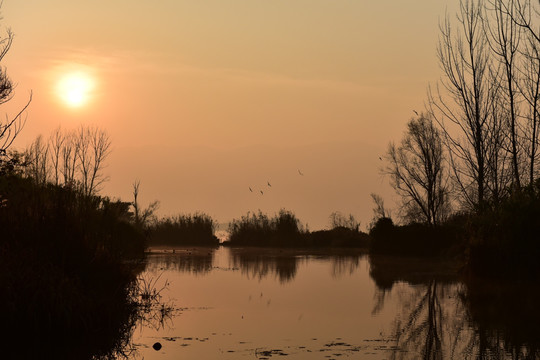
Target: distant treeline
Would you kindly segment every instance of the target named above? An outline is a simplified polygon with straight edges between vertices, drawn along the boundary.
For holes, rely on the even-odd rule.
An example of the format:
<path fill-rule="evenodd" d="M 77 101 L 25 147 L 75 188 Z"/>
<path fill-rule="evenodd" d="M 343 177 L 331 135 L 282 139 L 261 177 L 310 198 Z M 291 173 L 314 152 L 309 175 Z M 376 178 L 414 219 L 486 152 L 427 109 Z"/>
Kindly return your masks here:
<path fill-rule="evenodd" d="M 300 248 L 325 247 L 351 247 L 368 248 L 370 239 L 369 235 L 359 230 L 359 225 L 352 216 L 346 217 L 337 212 L 330 215 L 331 229 L 311 232 L 304 228 L 299 220 L 291 211 L 282 210 L 272 217 L 259 211 L 255 213 L 249 213 L 239 219 L 233 219 L 229 224 L 228 232 L 230 237 L 221 245 L 240 247 L 296 247 Z M 180 215 L 155 220 L 145 228 L 148 235 L 148 245 L 153 246 L 217 246 L 221 244 L 215 234 L 217 222 L 208 215 L 203 213 Z"/>
<path fill-rule="evenodd" d="M 231 246 L 252 246 L 275 247 L 360 247 L 367 248 L 369 244 L 369 236 L 359 230 L 358 222 L 357 224 L 351 216 L 352 221 L 342 221 L 343 217 L 337 216 L 335 212 L 331 217 L 333 221 L 333 229 L 310 232 L 303 227 L 301 223 L 291 211 L 282 210 L 272 218 L 261 212 L 248 214 L 232 221 L 229 226 L 229 240 L 224 244 Z"/>

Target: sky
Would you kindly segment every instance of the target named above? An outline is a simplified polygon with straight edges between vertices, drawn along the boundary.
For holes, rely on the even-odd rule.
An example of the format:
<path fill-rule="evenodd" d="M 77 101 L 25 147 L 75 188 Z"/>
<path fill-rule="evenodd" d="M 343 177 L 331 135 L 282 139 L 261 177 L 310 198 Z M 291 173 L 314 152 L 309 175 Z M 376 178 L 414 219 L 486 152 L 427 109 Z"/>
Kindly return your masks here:
<path fill-rule="evenodd" d="M 140 205 L 160 200 L 159 216 L 203 211 L 222 224 L 258 209 L 271 215 L 283 208 L 294 212 L 311 231 L 328 227 L 330 214 L 335 211 L 354 215 L 365 231 L 372 217 L 371 193 L 380 194 L 395 214 L 397 198 L 381 170 L 388 142 L 401 140 L 407 121 L 424 106 L 428 84 L 435 85 L 441 75 L 436 56 L 439 21 L 455 7 L 457 0 L 263 0 L 162 0 L 158 1 L 118 0 L 69 1 L 65 0 L 3 0 L 1 30 L 11 29 L 15 35 L 12 47 L 1 63 L 17 86 L 15 99 L 1 107 L 4 114 L 13 114 L 33 95 L 25 127 L 13 146 L 23 149 L 41 134 L 46 137 L 58 127 L 68 130 L 83 125 L 98 126 L 110 135 L 113 147 L 104 172 L 109 177 L 100 194 L 131 201 L 133 181 L 140 180 Z M 65 88 L 71 74 L 77 74 L 86 91 L 78 107 L 66 100 Z"/>

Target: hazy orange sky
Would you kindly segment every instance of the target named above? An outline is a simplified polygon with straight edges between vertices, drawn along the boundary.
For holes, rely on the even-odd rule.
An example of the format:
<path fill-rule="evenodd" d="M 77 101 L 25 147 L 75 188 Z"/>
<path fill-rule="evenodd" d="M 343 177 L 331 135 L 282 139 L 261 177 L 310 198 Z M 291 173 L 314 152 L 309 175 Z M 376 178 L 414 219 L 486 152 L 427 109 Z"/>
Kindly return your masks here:
<path fill-rule="evenodd" d="M 114 147 L 105 172 L 110 178 L 101 193 L 130 201 L 132 182 L 141 180 L 141 204 L 160 199 L 160 215 L 204 211 L 222 223 L 259 209 L 272 214 L 282 208 L 292 210 L 311 230 L 326 227 L 331 212 L 353 213 L 365 229 L 373 214 L 370 193 L 381 193 L 390 207 L 396 199 L 379 169 L 382 165 L 379 159 L 391 140 L 398 142 L 414 110 L 422 111 L 428 84 L 434 84 L 440 76 L 436 55 L 439 20 L 456 5 L 457 0 L 369 1 L 365 0 L 191 0 L 131 1 L 4 0 L 2 27 L 10 27 L 16 35 L 13 46 L 2 63 L 17 86 L 15 99 L 2 110 L 12 113 L 25 102 L 31 89 L 34 97 L 26 126 L 14 146 L 24 148 L 40 133 L 47 137 L 57 126 L 68 129 L 84 124 L 96 125 L 110 133 Z M 78 107 L 67 106 L 57 95 L 58 80 L 71 71 L 86 72 L 93 82 L 88 102 Z"/>

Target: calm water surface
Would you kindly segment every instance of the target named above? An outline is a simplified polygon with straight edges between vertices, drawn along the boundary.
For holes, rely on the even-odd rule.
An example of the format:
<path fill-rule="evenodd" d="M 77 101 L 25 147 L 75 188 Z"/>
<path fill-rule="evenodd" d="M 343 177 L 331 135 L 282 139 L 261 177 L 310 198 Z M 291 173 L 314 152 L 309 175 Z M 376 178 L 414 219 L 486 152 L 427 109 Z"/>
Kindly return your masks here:
<path fill-rule="evenodd" d="M 507 292 L 495 287 L 478 295 L 457 279 L 455 265 L 433 261 L 384 257 L 369 257 L 349 251 L 327 255 L 289 250 L 247 249 L 181 249 L 153 252 L 148 257 L 147 266 L 141 276 L 148 281 L 155 281 L 158 289 L 163 287 L 161 302 L 173 311 L 158 312 L 161 316 L 151 316 L 134 331 L 135 358 L 154 359 L 263 359 L 278 358 L 301 359 L 396 359 L 497 358 L 534 358 L 539 354 L 534 341 L 539 331 L 530 330 L 527 326 L 538 327 L 537 318 L 502 320 L 502 324 L 493 324 L 493 314 L 502 312 L 497 306 L 485 308 L 485 297 L 492 298 Z M 528 329 L 518 341 L 504 338 L 512 326 Z M 163 346 L 158 352 L 151 347 L 157 341 Z"/>

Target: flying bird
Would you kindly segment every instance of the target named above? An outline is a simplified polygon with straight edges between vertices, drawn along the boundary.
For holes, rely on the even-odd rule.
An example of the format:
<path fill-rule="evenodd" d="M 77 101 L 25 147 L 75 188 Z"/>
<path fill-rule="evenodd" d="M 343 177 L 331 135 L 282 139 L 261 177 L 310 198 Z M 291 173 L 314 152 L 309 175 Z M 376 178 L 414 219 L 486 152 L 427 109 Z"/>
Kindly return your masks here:
<path fill-rule="evenodd" d="M 415 110 L 412 111 L 418 116 L 419 115 L 417 111 Z"/>
<path fill-rule="evenodd" d="M 263 195 L 264 194 L 262 190 L 260 190 L 261 195 Z"/>
<path fill-rule="evenodd" d="M 300 170 L 299 168 L 298 171 L 299 175 L 304 176 L 304 175 Z"/>
<path fill-rule="evenodd" d="M 250 192 L 253 192 L 252 188 L 250 186 L 249 188 Z"/>
<path fill-rule="evenodd" d="M 267 184 L 270 188 L 271 186 L 271 185 L 267 180 Z"/>

